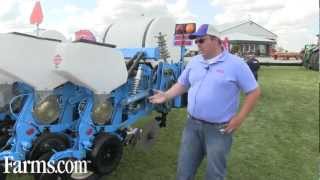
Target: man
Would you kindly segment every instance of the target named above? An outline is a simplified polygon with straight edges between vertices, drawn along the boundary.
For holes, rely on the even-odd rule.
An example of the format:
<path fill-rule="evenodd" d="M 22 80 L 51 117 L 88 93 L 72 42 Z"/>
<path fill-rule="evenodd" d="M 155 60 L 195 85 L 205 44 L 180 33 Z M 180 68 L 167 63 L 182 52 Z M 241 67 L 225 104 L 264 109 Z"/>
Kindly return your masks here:
<path fill-rule="evenodd" d="M 253 108 L 260 94 L 260 90 L 250 70 L 243 60 L 223 50 L 220 38 L 220 34 L 210 25 L 204 24 L 194 33 L 190 37 L 197 44 L 200 54 L 194 57 L 188 64 L 175 85 L 165 92 L 159 92 L 148 99 L 153 103 L 162 103 L 169 100 L 174 97 L 188 91 L 188 119 L 183 132 L 178 163 L 177 176 L 177 180 L 193 180 L 195 176 L 196 171 L 205 155 L 208 161 L 207 165 L 206 176 L 206 180 L 223 180 L 226 174 L 226 166 L 227 156 L 230 150 L 232 142 L 232 134 L 241 124 Z M 237 114 L 240 90 L 245 92 L 246 96 L 241 110 Z"/>
<path fill-rule="evenodd" d="M 255 58 L 254 54 L 250 54 L 248 57 L 247 63 L 253 74 L 256 80 L 258 80 L 258 71 L 260 67 L 260 65 L 259 61 Z"/>

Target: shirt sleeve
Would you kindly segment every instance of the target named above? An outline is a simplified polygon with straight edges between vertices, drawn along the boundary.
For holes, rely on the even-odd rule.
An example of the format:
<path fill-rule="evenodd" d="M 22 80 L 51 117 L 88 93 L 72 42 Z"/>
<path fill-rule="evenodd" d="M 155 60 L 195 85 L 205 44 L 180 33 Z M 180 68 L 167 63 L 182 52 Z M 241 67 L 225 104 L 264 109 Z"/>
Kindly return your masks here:
<path fill-rule="evenodd" d="M 258 84 L 254 77 L 254 76 L 247 64 L 242 62 L 238 65 L 241 67 L 236 68 L 237 81 L 239 86 L 243 92 L 248 93 L 253 90 L 257 88 L 258 86 Z"/>

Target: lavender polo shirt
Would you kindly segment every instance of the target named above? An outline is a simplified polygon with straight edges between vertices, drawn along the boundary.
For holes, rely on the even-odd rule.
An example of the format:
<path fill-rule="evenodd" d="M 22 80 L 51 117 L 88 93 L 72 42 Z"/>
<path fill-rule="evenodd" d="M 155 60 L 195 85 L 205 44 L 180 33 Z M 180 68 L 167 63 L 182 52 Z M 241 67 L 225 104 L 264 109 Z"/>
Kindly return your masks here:
<path fill-rule="evenodd" d="M 188 88 L 188 105 L 187 110 L 190 115 L 196 118 L 210 122 L 219 123 L 227 122 L 238 112 L 240 91 L 247 93 L 256 89 L 258 85 L 254 77 L 247 64 L 240 57 L 233 55 L 226 51 L 224 51 L 213 59 L 205 60 L 203 59 L 202 55 L 198 55 L 192 58 L 178 79 L 178 83 Z"/>

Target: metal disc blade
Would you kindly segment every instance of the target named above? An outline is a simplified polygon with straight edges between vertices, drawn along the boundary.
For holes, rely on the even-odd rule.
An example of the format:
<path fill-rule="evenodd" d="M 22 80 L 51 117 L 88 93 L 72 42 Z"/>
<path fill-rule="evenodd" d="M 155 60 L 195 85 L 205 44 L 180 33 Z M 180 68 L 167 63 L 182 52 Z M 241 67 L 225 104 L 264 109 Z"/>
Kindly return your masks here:
<path fill-rule="evenodd" d="M 141 138 L 139 139 L 136 145 L 136 148 L 141 149 L 139 150 L 147 151 L 151 149 L 151 148 L 155 143 L 157 136 L 158 136 L 160 127 L 159 126 L 157 121 L 153 120 L 149 122 L 143 127 L 142 132 Z"/>
<path fill-rule="evenodd" d="M 90 176 L 94 174 L 95 173 L 91 171 L 87 171 L 87 173 L 75 173 L 75 172 L 71 174 L 71 178 L 75 179 L 80 180 L 88 179 Z"/>

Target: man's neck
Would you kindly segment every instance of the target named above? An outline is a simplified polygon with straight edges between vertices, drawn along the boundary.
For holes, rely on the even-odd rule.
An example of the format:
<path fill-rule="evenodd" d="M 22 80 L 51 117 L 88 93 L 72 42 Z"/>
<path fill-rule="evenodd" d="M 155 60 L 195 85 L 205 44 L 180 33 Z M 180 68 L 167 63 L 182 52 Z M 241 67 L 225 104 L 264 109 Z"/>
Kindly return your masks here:
<path fill-rule="evenodd" d="M 223 50 L 219 48 L 215 49 L 213 49 L 213 50 L 210 54 L 206 55 L 203 55 L 203 58 L 206 60 L 211 59 L 215 57 L 220 54 Z"/>

